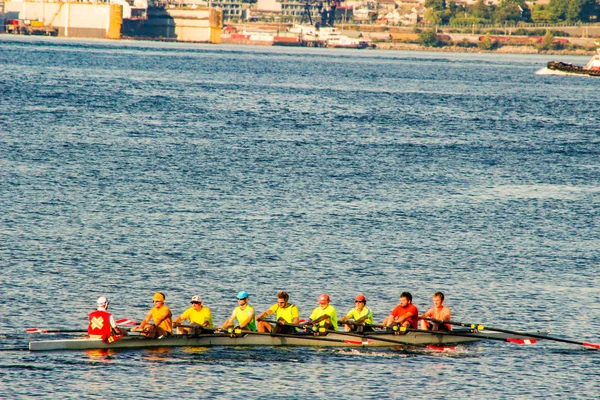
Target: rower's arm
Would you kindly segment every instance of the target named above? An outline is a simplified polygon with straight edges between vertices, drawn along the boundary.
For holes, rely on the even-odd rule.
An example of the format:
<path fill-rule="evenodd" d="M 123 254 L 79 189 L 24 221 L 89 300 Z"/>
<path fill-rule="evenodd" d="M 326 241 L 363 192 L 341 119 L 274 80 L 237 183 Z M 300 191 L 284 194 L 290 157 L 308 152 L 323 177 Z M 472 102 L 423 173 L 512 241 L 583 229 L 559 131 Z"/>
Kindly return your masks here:
<path fill-rule="evenodd" d="M 261 320 L 265 317 L 269 316 L 269 315 L 273 314 L 273 311 L 269 309 L 262 313 L 255 319 L 260 320 Z"/>
<path fill-rule="evenodd" d="M 228 327 L 233 325 L 233 321 L 235 320 L 235 310 L 234 310 L 231 315 L 224 323 L 222 326 L 222 330 L 223 329 L 229 328 Z"/>
<path fill-rule="evenodd" d="M 314 320 L 313 319 L 313 324 L 314 324 L 318 323 L 327 319 L 330 319 L 330 316 L 326 314 L 324 314 L 318 318 Z"/>
<path fill-rule="evenodd" d="M 209 321 L 212 320 L 212 315 L 209 309 L 207 312 L 206 318 L 202 325 L 202 326 L 207 327 L 209 327 L 210 324 Z"/>
<path fill-rule="evenodd" d="M 140 324 L 138 328 L 136 329 L 142 330 L 148 323 L 151 320 L 152 316 L 152 310 L 150 310 L 144 319 Z"/>
<path fill-rule="evenodd" d="M 397 319 L 396 322 L 401 323 L 405 322 L 407 320 L 413 316 L 414 316 L 414 314 L 410 312 L 407 312 L 407 313 Z"/>

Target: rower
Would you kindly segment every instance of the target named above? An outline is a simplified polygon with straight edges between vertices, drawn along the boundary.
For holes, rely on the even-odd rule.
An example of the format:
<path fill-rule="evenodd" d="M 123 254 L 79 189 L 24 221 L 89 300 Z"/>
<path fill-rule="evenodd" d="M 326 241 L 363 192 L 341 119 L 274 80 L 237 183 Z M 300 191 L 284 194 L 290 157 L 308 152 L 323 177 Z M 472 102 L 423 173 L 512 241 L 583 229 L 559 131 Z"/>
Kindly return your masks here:
<path fill-rule="evenodd" d="M 400 297 L 400 302 L 392 311 L 389 316 L 384 319 L 383 325 L 390 326 L 397 325 L 408 328 L 417 329 L 418 327 L 418 308 L 412 304 L 412 295 L 408 292 L 403 292 Z"/>
<path fill-rule="evenodd" d="M 237 321 L 237 327 L 244 330 L 256 331 L 255 311 L 254 308 L 249 305 L 248 300 L 249 294 L 245 291 L 240 291 L 236 297 L 238 301 L 238 305 L 233 311 L 229 319 L 226 320 L 221 329 L 226 329 L 234 326 L 234 321 L 238 320 Z"/>
<path fill-rule="evenodd" d="M 276 325 L 274 329 L 275 333 L 280 333 L 289 334 L 296 333 L 296 328 L 287 324 L 292 324 L 297 325 L 299 322 L 299 312 L 297 306 L 289 303 L 289 293 L 282 291 L 277 294 L 277 303 L 272 305 L 269 309 L 262 313 L 257 317 L 258 323 L 257 327 L 259 332 L 273 332 L 273 326 L 267 322 L 262 320 L 263 318 L 275 313 L 276 319 L 280 323 Z"/>
<path fill-rule="evenodd" d="M 140 331 L 145 336 L 149 338 L 168 336 L 172 334 L 172 314 L 170 309 L 164 304 L 165 296 L 162 292 L 156 292 L 153 297 L 153 301 L 154 307 L 149 311 L 144 319 L 139 326 L 131 329 L 131 331 Z M 154 324 L 148 324 L 152 320 Z"/>
<path fill-rule="evenodd" d="M 423 314 L 418 317 L 421 319 L 421 329 L 427 330 L 438 331 L 450 331 L 453 327 L 449 324 L 442 324 L 425 320 L 422 318 L 430 318 L 442 321 L 451 321 L 451 312 L 449 307 L 443 305 L 444 298 L 444 294 L 441 292 L 436 292 L 433 296 L 433 304 L 435 305 Z"/>
<path fill-rule="evenodd" d="M 362 294 L 358 294 L 354 300 L 356 306 L 351 310 L 339 320 L 343 323 L 352 318 L 356 324 L 346 324 L 345 327 L 346 331 L 368 332 L 372 332 L 374 328 L 366 325 L 373 325 L 373 314 L 372 310 L 368 307 L 366 307 L 366 297 Z M 364 324 L 362 325 L 355 325 L 357 324 Z"/>
<path fill-rule="evenodd" d="M 201 333 L 204 328 L 213 329 L 213 324 L 212 315 L 210 309 L 202 305 L 202 300 L 200 296 L 194 295 L 191 300 L 192 307 L 189 308 L 173 321 L 173 326 L 176 326 L 185 320 L 189 320 L 191 327 L 177 327 L 177 332 L 182 334 Z"/>
<path fill-rule="evenodd" d="M 107 311 L 109 304 L 109 300 L 104 296 L 97 298 L 97 309 L 89 314 L 88 338 L 93 339 L 101 339 L 107 343 L 111 343 L 123 337 L 126 333 L 118 328 L 112 314 Z"/>
<path fill-rule="evenodd" d="M 314 329 L 314 327 L 327 329 L 338 330 L 338 326 L 337 315 L 336 309 L 330 305 L 330 298 L 327 294 L 323 294 L 318 298 L 319 306 L 314 309 L 310 316 L 309 321 L 305 324 L 312 324 Z"/>

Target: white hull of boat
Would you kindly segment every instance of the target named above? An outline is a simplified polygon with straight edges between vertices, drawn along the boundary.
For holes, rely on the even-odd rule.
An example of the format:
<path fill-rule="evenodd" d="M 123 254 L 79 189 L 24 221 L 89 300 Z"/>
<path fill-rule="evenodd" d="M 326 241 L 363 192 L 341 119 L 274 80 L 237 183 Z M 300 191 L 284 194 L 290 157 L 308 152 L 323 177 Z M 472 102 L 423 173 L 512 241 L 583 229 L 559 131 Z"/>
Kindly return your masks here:
<path fill-rule="evenodd" d="M 330 333 L 325 336 L 275 334 L 263 333 L 253 333 L 238 337 L 231 337 L 225 334 L 210 334 L 193 336 L 179 335 L 168 336 L 161 339 L 149 339 L 142 336 L 133 336 L 125 337 L 110 344 L 98 339 L 79 338 L 75 339 L 62 339 L 29 342 L 30 351 L 76 350 L 113 349 L 176 347 L 244 346 L 300 346 L 323 347 L 390 347 L 408 345 L 422 346 L 427 345 L 453 345 L 484 340 L 500 340 L 508 338 L 528 339 L 527 333 L 518 336 L 495 332 L 480 331 L 478 332 L 454 334 L 416 332 L 409 332 L 404 335 L 385 334 L 379 333 L 353 336 L 339 333 Z M 535 335 L 544 335 L 548 333 L 531 332 Z"/>

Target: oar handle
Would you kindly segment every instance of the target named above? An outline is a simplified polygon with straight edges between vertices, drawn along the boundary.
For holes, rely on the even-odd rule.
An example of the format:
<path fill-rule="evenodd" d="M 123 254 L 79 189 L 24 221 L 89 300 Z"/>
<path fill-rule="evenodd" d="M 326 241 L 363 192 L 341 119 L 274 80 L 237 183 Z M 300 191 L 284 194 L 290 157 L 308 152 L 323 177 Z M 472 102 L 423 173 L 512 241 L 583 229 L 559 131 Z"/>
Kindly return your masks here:
<path fill-rule="evenodd" d="M 301 324 L 297 324 L 287 323 L 288 322 L 283 323 L 279 321 L 269 320 L 265 319 L 261 319 L 261 321 L 269 323 L 276 324 L 293 327 L 302 328 L 313 325 L 312 322 L 308 323 Z"/>
<path fill-rule="evenodd" d="M 370 327 L 375 328 L 387 328 L 387 326 L 386 325 L 378 324 L 369 324 L 362 322 L 358 322 L 351 320 L 341 321 L 337 320 L 339 324 L 344 324 L 356 326 Z"/>

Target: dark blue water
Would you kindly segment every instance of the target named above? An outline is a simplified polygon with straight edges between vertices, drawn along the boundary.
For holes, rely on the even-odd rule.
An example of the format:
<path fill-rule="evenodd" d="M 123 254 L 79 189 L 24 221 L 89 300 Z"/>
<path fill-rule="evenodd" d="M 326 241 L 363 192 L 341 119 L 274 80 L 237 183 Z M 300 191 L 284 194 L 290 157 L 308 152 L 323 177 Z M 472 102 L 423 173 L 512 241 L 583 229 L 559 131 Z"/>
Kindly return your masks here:
<path fill-rule="evenodd" d="M 201 294 L 219 325 L 231 314 L 237 291 L 248 290 L 259 313 L 275 302 L 276 292 L 288 289 L 302 316 L 309 315 L 321 293 L 328 292 L 341 315 L 351 308 L 355 293 L 364 292 L 379 322 L 396 305 L 400 292 L 410 290 L 419 309 L 428 309 L 432 292 L 444 290 L 455 320 L 506 328 L 551 330 L 555 336 L 600 343 L 600 129 L 597 79 L 535 75 L 553 57 L 532 55 L 462 54 L 266 48 L 0 37 L 0 391 L 2 397 L 108 397 L 107 387 L 120 398 L 267 396 L 277 398 L 331 397 L 478 398 L 596 398 L 600 352 L 552 341 L 529 346 L 492 342 L 460 347 L 453 354 L 432 351 L 226 348 L 119 351 L 108 355 L 89 352 L 28 353 L 25 327 L 83 328 L 98 296 L 108 295 L 115 316 L 142 320 L 155 290 L 164 291 L 175 314 L 184 311 L 192 295 Z M 584 65 L 586 57 L 562 57 L 566 61 Z"/>

